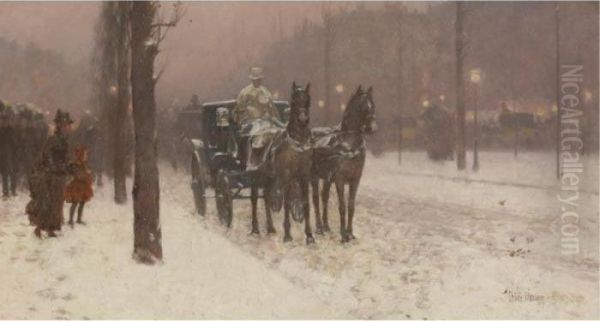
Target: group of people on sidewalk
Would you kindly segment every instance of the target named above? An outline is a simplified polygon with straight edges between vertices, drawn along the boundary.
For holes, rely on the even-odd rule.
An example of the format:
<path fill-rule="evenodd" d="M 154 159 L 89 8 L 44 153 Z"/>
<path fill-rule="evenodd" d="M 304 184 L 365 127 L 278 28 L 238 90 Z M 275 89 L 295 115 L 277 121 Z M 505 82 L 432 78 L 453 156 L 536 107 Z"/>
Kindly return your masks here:
<path fill-rule="evenodd" d="M 82 217 L 84 206 L 93 196 L 92 182 L 93 176 L 87 165 L 88 149 L 80 144 L 73 149 L 73 158 L 69 157 L 70 151 L 68 137 L 72 131 L 73 122 L 68 112 L 64 112 L 59 109 L 54 119 L 54 133 L 46 140 L 39 157 L 36 161 L 28 177 L 31 199 L 26 208 L 30 223 L 35 226 L 34 233 L 38 238 L 42 238 L 42 232 L 46 232 L 49 237 L 57 237 L 56 232 L 60 231 L 64 222 L 63 209 L 65 201 L 71 203 L 68 223 L 73 228 L 75 223 L 84 224 Z M 77 221 L 73 220 L 77 211 Z"/>

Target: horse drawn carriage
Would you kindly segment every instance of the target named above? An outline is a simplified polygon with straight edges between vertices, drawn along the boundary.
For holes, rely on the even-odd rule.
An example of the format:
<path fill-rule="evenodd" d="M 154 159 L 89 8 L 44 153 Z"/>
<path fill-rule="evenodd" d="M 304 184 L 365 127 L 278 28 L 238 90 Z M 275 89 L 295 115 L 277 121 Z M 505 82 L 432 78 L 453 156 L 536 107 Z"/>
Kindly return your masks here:
<path fill-rule="evenodd" d="M 192 179 L 191 186 L 198 215 L 204 215 L 206 210 L 207 189 L 212 187 L 220 222 L 230 228 L 233 216 L 233 200 L 250 198 L 242 192 L 251 186 L 253 177 L 239 158 L 239 129 L 231 120 L 232 111 L 236 104 L 235 100 L 209 102 L 199 105 L 191 105 L 179 113 L 178 124 L 192 145 L 191 166 L 191 173 Z M 274 105 L 279 109 L 280 123 L 287 123 L 290 107 L 288 101 L 274 101 Z M 281 200 L 274 202 L 277 207 L 281 207 Z"/>

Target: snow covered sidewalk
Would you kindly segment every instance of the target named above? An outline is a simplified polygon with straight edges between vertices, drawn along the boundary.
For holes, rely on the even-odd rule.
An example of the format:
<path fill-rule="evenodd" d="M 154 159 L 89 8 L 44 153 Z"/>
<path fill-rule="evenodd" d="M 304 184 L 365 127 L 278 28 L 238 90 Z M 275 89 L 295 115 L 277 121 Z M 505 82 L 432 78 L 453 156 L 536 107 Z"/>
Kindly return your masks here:
<path fill-rule="evenodd" d="M 0 319 L 88 319 L 158 319 L 253 318 L 330 318 L 345 316 L 333 312 L 307 290 L 299 288 L 217 234 L 208 232 L 175 204 L 163 201 L 162 217 L 165 264 L 153 267 L 136 264 L 131 260 L 132 242 L 132 214 L 131 205 L 121 207 L 113 204 L 107 188 L 100 190 L 83 214 L 88 226 L 63 227 L 63 233 L 56 239 L 36 240 L 23 212 L 26 197 L 0 201 L 0 260 L 2 264 L 0 276 Z"/>

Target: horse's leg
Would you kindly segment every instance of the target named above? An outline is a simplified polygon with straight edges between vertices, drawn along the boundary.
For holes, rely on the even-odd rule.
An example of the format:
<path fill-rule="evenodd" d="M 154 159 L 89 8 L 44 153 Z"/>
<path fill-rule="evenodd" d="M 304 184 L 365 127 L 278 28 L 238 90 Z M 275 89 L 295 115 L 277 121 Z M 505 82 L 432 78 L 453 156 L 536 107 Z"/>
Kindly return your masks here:
<path fill-rule="evenodd" d="M 360 181 L 360 177 L 351 181 L 349 187 L 348 210 L 348 219 L 346 232 L 349 239 L 353 239 L 357 238 L 353 235 L 353 219 L 355 208 L 355 202 L 358 188 Z"/>
<path fill-rule="evenodd" d="M 313 238 L 312 231 L 310 221 L 310 216 L 309 191 L 309 185 L 308 178 L 305 177 L 300 180 L 300 184 L 302 199 L 303 208 L 305 224 L 306 243 L 309 244 L 315 243 L 314 236 Z"/>
<path fill-rule="evenodd" d="M 290 234 L 290 202 L 289 202 L 291 195 L 291 190 L 288 185 L 289 185 L 286 181 L 285 185 L 284 196 L 284 220 L 283 224 L 284 230 L 284 237 L 283 241 L 286 242 L 292 241 L 292 238 Z"/>
<path fill-rule="evenodd" d="M 323 228 L 320 214 L 319 201 L 320 203 L 319 194 L 319 180 L 317 177 L 313 177 L 312 179 L 311 177 L 312 193 L 312 200 L 315 213 L 316 227 L 316 233 L 319 234 L 323 234 Z"/>
<path fill-rule="evenodd" d="M 321 198 L 322 198 L 323 216 L 322 214 L 323 226 L 323 231 L 325 232 L 329 232 L 330 228 L 328 222 L 328 207 L 329 195 L 331 187 L 332 181 L 330 180 L 325 179 L 323 182 L 323 188 Z"/>
<path fill-rule="evenodd" d="M 335 183 L 336 189 L 338 196 L 338 206 L 340 217 L 340 231 L 342 242 L 347 242 L 348 238 L 346 232 L 346 206 L 344 196 L 344 183 L 340 180 L 336 180 Z"/>
<path fill-rule="evenodd" d="M 265 186 L 263 190 L 263 194 L 266 212 L 267 228 L 267 233 L 270 234 L 276 233 L 276 231 L 273 225 L 272 215 L 271 210 L 271 194 L 270 194 L 273 182 L 268 182 Z"/>
<path fill-rule="evenodd" d="M 257 217 L 257 210 L 258 190 L 258 186 L 254 182 L 251 186 L 251 192 L 252 214 L 252 227 L 251 234 L 259 234 L 259 229 Z"/>

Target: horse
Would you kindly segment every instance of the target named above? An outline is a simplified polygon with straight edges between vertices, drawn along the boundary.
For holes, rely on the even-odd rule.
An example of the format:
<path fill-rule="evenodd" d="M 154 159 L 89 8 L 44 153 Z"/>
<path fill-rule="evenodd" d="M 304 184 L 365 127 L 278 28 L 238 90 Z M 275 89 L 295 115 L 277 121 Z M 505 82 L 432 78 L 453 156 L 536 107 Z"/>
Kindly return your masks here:
<path fill-rule="evenodd" d="M 315 242 L 310 225 L 310 214 L 308 189 L 309 185 L 312 154 L 311 135 L 309 126 L 310 120 L 309 112 L 310 108 L 310 83 L 303 88 L 299 86 L 294 82 L 292 86 L 290 104 L 290 115 L 285 131 L 273 140 L 267 155 L 271 175 L 263 175 L 265 182 L 265 202 L 267 210 L 267 228 L 270 233 L 275 231 L 271 217 L 271 202 L 273 198 L 269 194 L 280 188 L 283 193 L 283 205 L 285 214 L 283 225 L 285 233 L 283 242 L 293 241 L 290 232 L 290 213 L 297 197 L 295 189 L 299 191 L 301 208 L 305 225 L 306 243 L 311 244 Z M 258 233 L 258 223 L 256 217 L 256 205 L 258 193 L 253 184 L 251 195 L 252 203 L 252 229 Z"/>
<path fill-rule="evenodd" d="M 373 96 L 373 90 L 370 86 L 365 92 L 360 85 L 349 101 L 345 110 L 340 124 L 332 128 L 314 128 L 312 132 L 314 141 L 311 174 L 312 197 L 316 218 L 316 231 L 318 235 L 330 231 L 328 220 L 328 203 L 331 184 L 335 183 L 339 201 L 340 231 L 342 244 L 356 238 L 353 233 L 353 221 L 356 197 L 366 158 L 365 135 L 377 132 L 377 126 Z M 321 198 L 323 209 L 323 216 L 321 220 L 319 205 L 319 180 L 323 180 L 323 188 L 321 192 Z M 344 194 L 345 185 L 349 185 L 349 192 L 347 206 Z M 348 214 L 348 219 L 346 222 L 346 209 Z"/>

